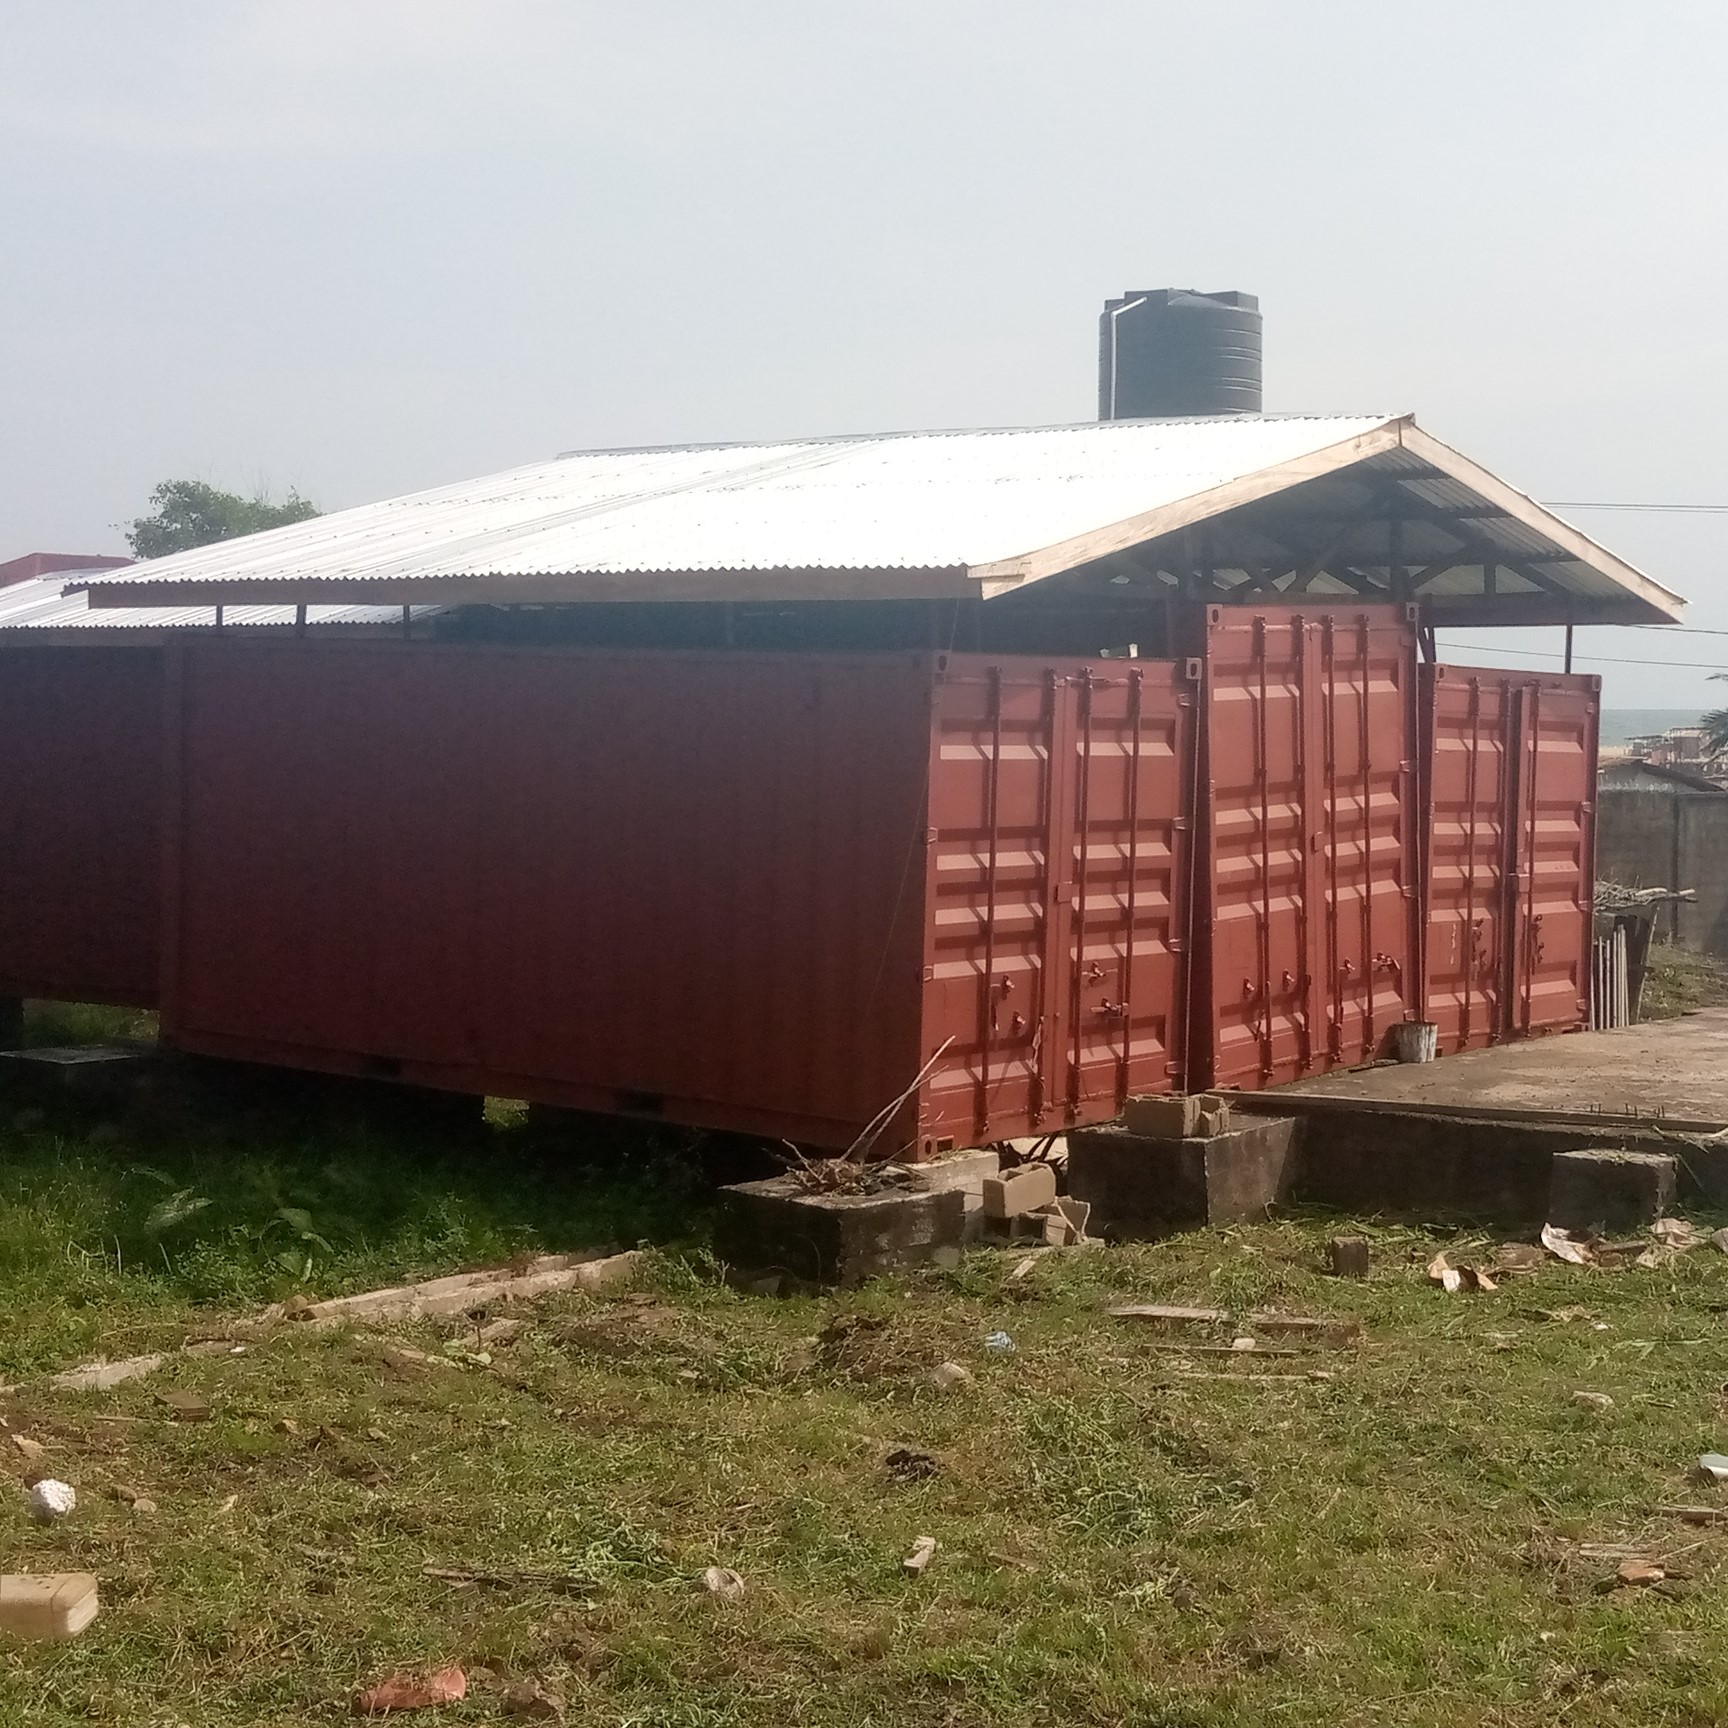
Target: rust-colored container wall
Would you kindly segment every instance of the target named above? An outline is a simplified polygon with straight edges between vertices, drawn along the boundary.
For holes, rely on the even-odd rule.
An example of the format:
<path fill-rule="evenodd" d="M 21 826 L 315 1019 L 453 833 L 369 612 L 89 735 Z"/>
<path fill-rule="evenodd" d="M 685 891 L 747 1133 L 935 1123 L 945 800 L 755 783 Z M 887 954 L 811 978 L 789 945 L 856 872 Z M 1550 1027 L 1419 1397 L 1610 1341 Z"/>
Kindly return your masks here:
<path fill-rule="evenodd" d="M 156 1003 L 161 879 L 159 814 L 162 728 L 162 657 L 158 647 L 56 647 L 0 648 L 0 997 L 32 997 L 150 1007 Z"/>
<path fill-rule="evenodd" d="M 1390 1027 L 1418 1013 L 1418 825 L 1415 812 L 1416 698 L 1414 622 L 1405 607 L 1375 606 L 1345 613 L 1281 606 L 1208 609 L 1204 619 L 1205 777 L 1198 824 L 1207 841 L 1193 1038 L 1197 1085 L 1257 1088 L 1375 1059 L 1384 1053 Z"/>
<path fill-rule="evenodd" d="M 955 655 L 939 688 L 930 806 L 933 840 L 926 862 L 931 978 L 926 997 L 926 1049 L 952 1037 L 951 1064 L 932 1084 L 926 1138 L 978 1144 L 984 1124 L 1013 1122 L 1021 1135 L 1110 1120 L 1128 1096 L 1176 1089 L 1182 1080 L 1189 831 L 1183 816 L 1193 792 L 1195 688 L 1180 669 L 1166 662 L 1042 663 Z"/>
<path fill-rule="evenodd" d="M 1582 1028 L 1588 1016 L 1588 962 L 1593 919 L 1595 787 L 1600 705 L 1599 680 L 1451 666 L 1422 668 L 1423 783 L 1425 792 L 1426 1017 L 1436 1022 L 1441 1050 L 1459 1052 L 1516 1037 Z"/>
<path fill-rule="evenodd" d="M 215 640 L 171 648 L 177 714 L 163 1027 L 171 1043 L 207 1053 L 366 1073 L 845 1147 L 901 1094 L 912 1092 L 881 1149 L 925 1151 L 1111 1118 L 1126 1093 L 1176 1084 L 1184 869 L 1177 838 L 1193 710 L 1172 666 L 926 654 L 785 655 Z M 912 1082 L 938 1049 L 944 1054 L 920 1089 Z"/>

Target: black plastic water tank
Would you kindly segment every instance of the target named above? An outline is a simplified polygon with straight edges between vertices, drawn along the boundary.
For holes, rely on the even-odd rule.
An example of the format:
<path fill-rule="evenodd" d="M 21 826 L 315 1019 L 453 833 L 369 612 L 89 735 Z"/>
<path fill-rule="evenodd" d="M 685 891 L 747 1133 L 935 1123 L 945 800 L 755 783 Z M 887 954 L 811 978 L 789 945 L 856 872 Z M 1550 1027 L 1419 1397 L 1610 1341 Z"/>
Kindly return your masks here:
<path fill-rule="evenodd" d="M 1168 289 L 1129 293 L 1106 302 L 1100 325 L 1099 416 L 1100 420 L 1188 415 L 1256 414 L 1262 411 L 1262 319 L 1256 296 L 1238 292 L 1207 293 Z"/>

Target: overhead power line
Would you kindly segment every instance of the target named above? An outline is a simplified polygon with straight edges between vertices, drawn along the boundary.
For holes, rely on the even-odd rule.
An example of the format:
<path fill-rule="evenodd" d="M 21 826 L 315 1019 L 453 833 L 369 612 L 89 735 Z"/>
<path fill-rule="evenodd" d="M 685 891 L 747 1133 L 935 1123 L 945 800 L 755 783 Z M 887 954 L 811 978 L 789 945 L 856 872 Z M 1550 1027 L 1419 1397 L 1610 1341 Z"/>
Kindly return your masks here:
<path fill-rule="evenodd" d="M 1575 501 L 1544 501 L 1544 508 L 1557 509 L 1694 514 L 1728 514 L 1728 503 L 1689 503 Z"/>

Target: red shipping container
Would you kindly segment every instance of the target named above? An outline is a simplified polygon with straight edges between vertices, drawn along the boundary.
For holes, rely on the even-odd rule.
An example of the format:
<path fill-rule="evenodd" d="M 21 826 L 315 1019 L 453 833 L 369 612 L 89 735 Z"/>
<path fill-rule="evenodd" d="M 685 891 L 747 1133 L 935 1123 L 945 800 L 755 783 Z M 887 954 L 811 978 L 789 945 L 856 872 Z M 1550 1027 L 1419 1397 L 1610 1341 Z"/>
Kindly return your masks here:
<path fill-rule="evenodd" d="M 1418 825 L 1414 808 L 1416 739 L 1415 625 L 1409 609 L 1385 604 L 1349 610 L 1279 605 L 1206 608 L 1200 637 L 1188 636 L 1203 654 L 1205 687 L 1204 768 L 1197 826 L 1206 843 L 1197 908 L 1195 1016 L 1192 1033 L 1195 1086 L 1265 1087 L 1384 1056 L 1391 1026 L 1419 1014 Z"/>
<path fill-rule="evenodd" d="M 1168 664 L 927 654 L 755 655 L 397 643 L 213 641 L 170 647 L 171 756 L 163 1036 L 185 1049 L 615 1111 L 844 1148 L 890 1111 L 877 1150 L 918 1154 L 1113 1118 L 1126 1095 L 1180 1086 L 1194 704 L 1184 669 Z"/>
<path fill-rule="evenodd" d="M 1594 883 L 1594 819 L 1601 680 L 1452 666 L 1422 668 L 1426 1017 L 1436 1022 L 1441 1051 L 1460 1051 L 1514 1038 L 1582 1028 L 1587 1022 Z"/>
<path fill-rule="evenodd" d="M 0 648 L 0 997 L 31 997 L 149 1007 L 156 1002 L 161 891 L 159 815 L 162 743 L 162 656 L 157 646 L 51 646 Z"/>

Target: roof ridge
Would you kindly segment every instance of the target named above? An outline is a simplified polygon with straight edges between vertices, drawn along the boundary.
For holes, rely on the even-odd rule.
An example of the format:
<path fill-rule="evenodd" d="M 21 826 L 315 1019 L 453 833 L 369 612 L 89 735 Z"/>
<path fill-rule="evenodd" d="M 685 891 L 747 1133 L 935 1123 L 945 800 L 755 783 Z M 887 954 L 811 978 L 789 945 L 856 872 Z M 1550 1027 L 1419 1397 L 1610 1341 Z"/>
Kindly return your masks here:
<path fill-rule="evenodd" d="M 750 439 L 583 448 L 560 451 L 551 461 L 565 461 L 583 457 L 626 456 L 870 443 L 900 440 L 1029 435 L 1056 432 L 1108 431 L 1126 427 L 1183 426 L 1218 424 L 1262 425 L 1268 423 L 1370 421 L 1382 424 L 1411 417 L 1409 410 L 1396 413 L 1365 412 L 1228 414 L 1181 416 L 1162 416 L 998 426 L 919 428 Z"/>

